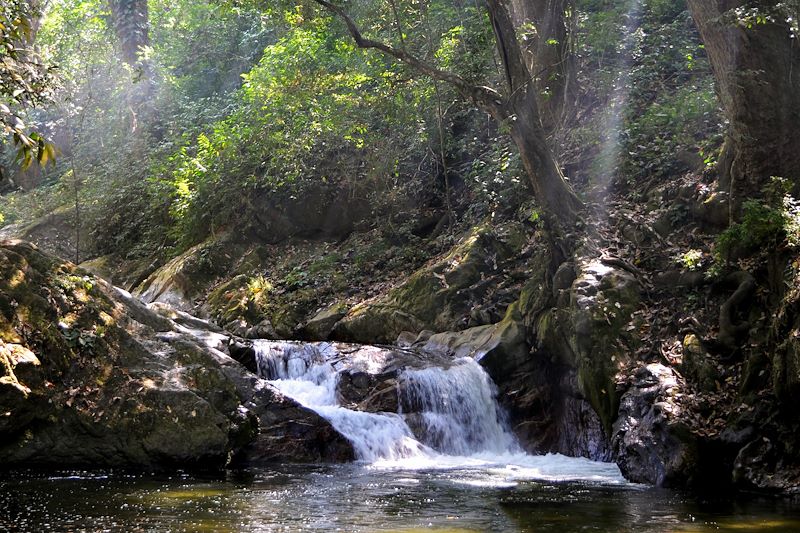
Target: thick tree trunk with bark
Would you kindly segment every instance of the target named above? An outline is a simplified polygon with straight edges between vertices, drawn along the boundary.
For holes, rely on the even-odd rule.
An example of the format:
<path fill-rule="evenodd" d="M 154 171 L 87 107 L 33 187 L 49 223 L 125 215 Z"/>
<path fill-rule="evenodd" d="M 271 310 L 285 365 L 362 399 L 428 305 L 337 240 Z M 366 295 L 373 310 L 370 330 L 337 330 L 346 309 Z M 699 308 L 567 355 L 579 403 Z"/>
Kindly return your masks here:
<path fill-rule="evenodd" d="M 511 11 L 504 0 L 486 0 L 496 39 L 497 47 L 505 68 L 508 88 L 508 96 L 501 105 L 501 115 L 494 118 L 508 123 L 512 138 L 519 150 L 522 162 L 531 180 L 535 196 L 551 216 L 568 226 L 575 223 L 583 206 L 565 180 L 549 145 L 539 108 L 537 86 L 517 34 L 517 28 L 512 19 Z"/>
<path fill-rule="evenodd" d="M 730 123 L 719 167 L 720 188 L 731 192 L 734 207 L 747 198 L 760 197 L 771 176 L 778 176 L 791 180 L 796 190 L 800 185 L 800 42 L 800 35 L 792 38 L 790 25 L 784 16 L 775 15 L 763 20 L 748 19 L 743 22 L 736 10 L 754 8 L 765 14 L 778 13 L 779 4 L 794 5 L 794 11 L 800 11 L 797 0 L 786 2 L 775 0 L 746 1 L 742 0 L 688 0 L 689 7 L 702 35 L 717 83 L 717 90 L 725 113 Z"/>
<path fill-rule="evenodd" d="M 508 125 L 512 139 L 519 150 L 520 157 L 527 174 L 536 177 L 530 181 L 535 196 L 548 211 L 547 216 L 559 220 L 568 220 L 570 225 L 577 220 L 583 208 L 582 204 L 566 181 L 552 153 L 542 124 L 539 118 L 536 102 L 536 90 L 531 84 L 516 89 L 511 100 L 493 110 L 493 116 L 497 121 Z"/>
<path fill-rule="evenodd" d="M 563 115 L 569 96 L 572 92 L 570 85 L 575 79 L 575 66 L 574 59 L 569 49 L 569 39 L 566 16 L 568 8 L 572 5 L 572 0 L 511 0 L 510 8 L 514 24 L 519 30 L 527 66 L 538 90 L 537 99 L 542 123 L 548 133 L 552 132 L 562 124 Z"/>

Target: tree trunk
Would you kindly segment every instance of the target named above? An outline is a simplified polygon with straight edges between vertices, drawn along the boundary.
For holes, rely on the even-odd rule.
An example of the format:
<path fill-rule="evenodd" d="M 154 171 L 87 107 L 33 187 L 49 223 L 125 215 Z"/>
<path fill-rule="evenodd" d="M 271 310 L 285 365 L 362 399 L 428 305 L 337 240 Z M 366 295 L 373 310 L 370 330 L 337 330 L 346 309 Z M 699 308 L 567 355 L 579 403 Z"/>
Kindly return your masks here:
<path fill-rule="evenodd" d="M 531 88 L 507 104 L 511 109 L 510 134 L 519 150 L 522 163 L 528 175 L 532 177 L 531 184 L 536 198 L 551 215 L 570 226 L 577 221 L 583 206 L 566 181 L 553 155 L 546 137 L 544 129 L 537 114 L 535 89 Z"/>
<path fill-rule="evenodd" d="M 140 53 L 143 47 L 149 45 L 149 21 L 147 0 L 109 0 L 111 11 L 112 24 L 118 39 L 123 59 L 130 65 L 140 66 Z"/>
<path fill-rule="evenodd" d="M 760 197 L 771 176 L 779 176 L 790 180 L 797 191 L 800 182 L 800 55 L 799 36 L 794 37 L 786 16 L 773 16 L 766 20 L 739 21 L 734 9 L 747 8 L 755 4 L 762 13 L 777 13 L 781 4 L 794 4 L 794 11 L 800 11 L 797 2 L 726 0 L 688 0 L 689 7 L 702 36 L 717 84 L 717 90 L 729 124 L 725 144 L 719 165 L 720 188 L 730 191 L 735 212 L 744 199 Z"/>
<path fill-rule="evenodd" d="M 547 212 L 548 218 L 558 221 L 561 228 L 552 228 L 559 231 L 574 225 L 582 208 L 582 204 L 564 178 L 549 145 L 539 110 L 537 86 L 533 81 L 524 50 L 520 45 L 516 27 L 512 20 L 511 13 L 504 0 L 487 0 L 490 19 L 494 29 L 498 50 L 504 64 L 508 87 L 508 96 L 502 105 L 500 113 L 494 112 L 496 120 L 508 123 L 512 138 L 520 152 L 520 156 L 531 183 L 536 198 Z"/>
<path fill-rule="evenodd" d="M 522 37 L 522 46 L 525 53 L 525 61 L 538 90 L 537 99 L 542 123 L 547 133 L 551 133 L 561 125 L 570 90 L 570 84 L 574 79 L 574 59 L 569 50 L 568 31 L 565 16 L 567 9 L 571 7 L 572 0 L 511 0 L 510 7 L 513 21 Z"/>

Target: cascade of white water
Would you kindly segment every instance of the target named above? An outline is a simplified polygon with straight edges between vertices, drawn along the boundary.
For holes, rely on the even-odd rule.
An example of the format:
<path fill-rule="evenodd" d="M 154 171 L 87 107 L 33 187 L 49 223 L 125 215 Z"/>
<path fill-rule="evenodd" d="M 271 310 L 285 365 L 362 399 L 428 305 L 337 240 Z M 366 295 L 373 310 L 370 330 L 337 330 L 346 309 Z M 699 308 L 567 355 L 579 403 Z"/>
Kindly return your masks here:
<path fill-rule="evenodd" d="M 556 480 L 579 479 L 615 483 L 623 481 L 616 465 L 556 455 L 534 456 L 525 454 L 509 430 L 496 400 L 496 388 L 481 366 L 470 358 L 457 359 L 444 366 L 405 370 L 398 375 L 399 404 L 404 413 L 372 413 L 350 410 L 338 404 L 336 390 L 340 372 L 347 370 L 378 374 L 392 364 L 392 350 L 369 346 L 356 347 L 321 343 L 284 342 L 260 340 L 254 342 L 259 374 L 286 395 L 319 414 L 352 443 L 358 459 L 370 464 L 370 468 L 435 469 L 456 469 L 459 473 L 452 481 L 466 484 L 512 486 L 520 479 L 547 479 Z M 416 430 L 417 438 L 405 421 L 410 421 Z"/>
<path fill-rule="evenodd" d="M 362 350 L 349 357 L 342 357 L 332 344 L 257 341 L 255 345 L 259 374 L 268 379 L 283 393 L 326 418 L 336 429 L 351 441 L 360 459 L 365 461 L 388 460 L 442 454 L 462 456 L 484 453 L 515 453 L 520 451 L 515 438 L 507 429 L 496 401 L 496 391 L 494 385 L 480 365 L 470 358 L 459 359 L 447 368 L 433 367 L 402 372 L 398 379 L 402 383 L 403 397 L 400 402 L 417 417 L 418 435 L 422 442 L 416 439 L 403 417 L 395 413 L 369 413 L 351 410 L 337 405 L 336 388 L 339 374 L 333 363 L 348 369 L 354 366 L 375 368 L 387 351 L 382 349 Z"/>
<path fill-rule="evenodd" d="M 417 441 L 400 415 L 389 413 L 371 413 L 356 411 L 339 406 L 335 396 L 338 374 L 332 363 L 341 355 L 329 344 L 310 344 L 257 341 L 254 345 L 260 375 L 270 380 L 276 388 L 302 405 L 316 412 L 329 421 L 331 425 L 351 442 L 359 460 L 370 462 L 378 460 L 396 460 L 430 454 L 432 451 Z"/>
<path fill-rule="evenodd" d="M 471 358 L 460 358 L 448 369 L 434 367 L 418 370 L 407 370 L 401 375 L 403 396 L 401 403 L 420 415 L 423 426 L 421 437 L 423 442 L 441 452 L 451 455 L 467 456 L 479 453 L 516 453 L 521 451 L 516 439 L 509 431 L 503 414 L 496 401 L 496 387 L 481 366 Z"/>

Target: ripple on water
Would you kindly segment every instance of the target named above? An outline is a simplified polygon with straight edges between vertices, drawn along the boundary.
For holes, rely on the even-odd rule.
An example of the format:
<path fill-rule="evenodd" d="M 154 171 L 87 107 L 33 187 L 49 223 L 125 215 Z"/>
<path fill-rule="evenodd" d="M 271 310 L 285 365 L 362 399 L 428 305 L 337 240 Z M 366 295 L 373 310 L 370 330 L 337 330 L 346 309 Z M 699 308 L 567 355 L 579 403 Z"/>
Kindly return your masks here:
<path fill-rule="evenodd" d="M 26 472 L 11 472 L 0 481 L 0 531 L 27 531 L 293 531 L 403 532 L 422 531 L 609 531 L 658 532 L 755 531 L 800 532 L 800 510 L 795 502 L 773 499 L 751 499 L 699 502 L 682 494 L 638 486 L 603 483 L 517 479 L 512 486 L 505 468 L 494 467 L 483 469 L 384 470 L 354 465 L 338 466 L 288 466 L 234 473 L 212 480 L 185 476 L 169 479 L 146 476 L 93 475 L 71 472 L 45 476 Z"/>

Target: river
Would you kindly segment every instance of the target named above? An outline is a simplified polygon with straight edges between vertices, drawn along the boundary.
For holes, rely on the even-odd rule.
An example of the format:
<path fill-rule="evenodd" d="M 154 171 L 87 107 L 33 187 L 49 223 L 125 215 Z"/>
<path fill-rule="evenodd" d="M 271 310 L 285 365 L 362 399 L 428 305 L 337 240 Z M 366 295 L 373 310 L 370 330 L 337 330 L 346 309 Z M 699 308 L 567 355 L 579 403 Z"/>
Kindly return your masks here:
<path fill-rule="evenodd" d="M 442 365 L 400 369 L 393 380 L 398 406 L 397 412 L 366 412 L 341 404 L 337 386 L 343 372 L 383 373 L 394 351 L 376 347 L 343 347 L 328 343 L 256 342 L 259 374 L 276 388 L 324 417 L 353 444 L 357 461 L 346 465 L 280 465 L 227 472 L 211 478 L 179 473 L 169 477 L 119 472 L 8 472 L 0 482 L 0 531 L 47 531 L 334 531 L 357 532 L 398 531 L 642 531 L 800 531 L 800 506 L 791 500 L 715 496 L 713 500 L 627 483 L 615 464 L 557 455 L 527 455 L 514 437 L 496 400 L 496 388 L 480 365 L 470 358 L 454 359 Z"/>

